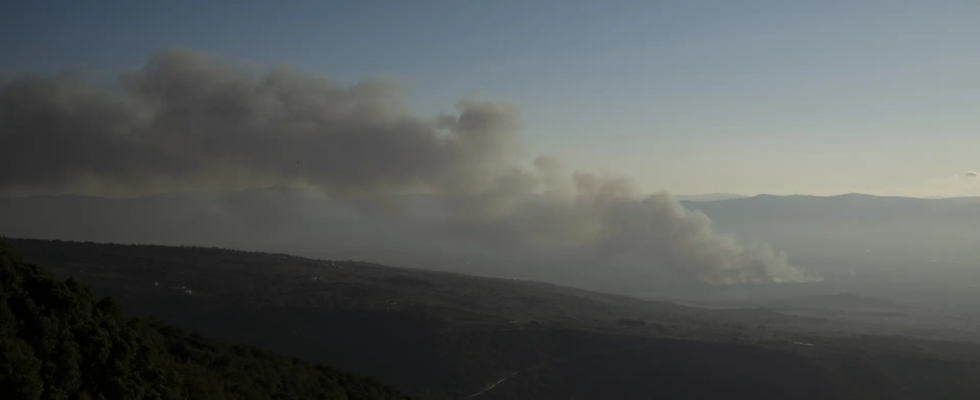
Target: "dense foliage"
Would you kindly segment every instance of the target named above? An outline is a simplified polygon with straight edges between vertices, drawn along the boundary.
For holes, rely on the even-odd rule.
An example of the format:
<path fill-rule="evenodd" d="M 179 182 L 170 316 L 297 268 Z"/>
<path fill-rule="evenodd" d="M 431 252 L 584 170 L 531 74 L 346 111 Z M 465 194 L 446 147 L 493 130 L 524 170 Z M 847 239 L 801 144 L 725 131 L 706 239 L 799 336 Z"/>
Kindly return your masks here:
<path fill-rule="evenodd" d="M 313 366 L 299 360 L 270 355 L 254 347 L 219 345 L 174 328 L 142 320 L 124 318 L 118 307 L 109 297 L 98 301 L 90 291 L 74 280 L 58 281 L 44 269 L 21 261 L 11 253 L 5 244 L 0 243 L 0 400 L 39 399 L 107 400 L 128 399 L 402 399 L 407 397 L 382 384 L 321 366 Z"/>

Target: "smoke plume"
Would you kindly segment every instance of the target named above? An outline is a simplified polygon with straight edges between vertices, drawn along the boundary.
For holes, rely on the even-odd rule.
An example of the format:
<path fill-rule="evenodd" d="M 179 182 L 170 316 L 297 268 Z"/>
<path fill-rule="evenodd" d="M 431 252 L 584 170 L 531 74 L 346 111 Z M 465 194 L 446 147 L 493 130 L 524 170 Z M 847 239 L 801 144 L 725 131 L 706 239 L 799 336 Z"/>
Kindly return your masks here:
<path fill-rule="evenodd" d="M 764 245 L 744 246 L 712 230 L 710 220 L 702 214 L 689 212 L 667 194 L 641 196 L 625 178 L 573 172 L 551 157 L 538 157 L 532 166 L 524 166 L 519 159 L 518 111 L 505 104 L 467 100 L 459 103 L 457 113 L 428 118 L 413 115 L 391 81 L 370 80 L 348 87 L 283 67 L 260 74 L 194 51 L 172 50 L 153 56 L 142 70 L 123 76 L 111 86 L 101 86 L 77 76 L 25 76 L 3 82 L 0 94 L 0 195 L 68 193 L 126 196 L 170 191 L 275 186 L 311 186 L 352 205 L 391 205 L 400 212 L 376 214 L 395 225 L 410 226 L 433 237 L 462 239 L 490 249 L 553 262 L 573 261 L 599 267 L 610 265 L 671 271 L 682 276 L 716 284 L 804 281 L 813 278 L 788 263 L 786 256 Z M 432 208 L 424 211 L 397 203 L 407 194 L 429 194 L 435 199 Z"/>

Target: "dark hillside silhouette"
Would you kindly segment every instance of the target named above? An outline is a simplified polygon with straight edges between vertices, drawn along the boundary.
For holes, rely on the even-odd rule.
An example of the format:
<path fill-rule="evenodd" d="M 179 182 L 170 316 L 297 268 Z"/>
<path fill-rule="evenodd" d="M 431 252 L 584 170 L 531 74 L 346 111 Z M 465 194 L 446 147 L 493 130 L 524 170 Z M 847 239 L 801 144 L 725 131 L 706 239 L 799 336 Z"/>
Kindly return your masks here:
<path fill-rule="evenodd" d="M 12 255 L 5 243 L 0 243 L 0 398 L 7 400 L 60 399 L 86 400 L 173 399 L 205 400 L 216 399 L 409 399 L 393 388 L 323 366 L 314 366 L 305 361 L 272 355 L 252 346 L 229 346 L 216 343 L 174 327 L 138 319 L 127 319 L 113 300 L 106 298 L 97 301 L 90 291 L 73 278 L 61 283 L 43 268 L 22 261 Z"/>

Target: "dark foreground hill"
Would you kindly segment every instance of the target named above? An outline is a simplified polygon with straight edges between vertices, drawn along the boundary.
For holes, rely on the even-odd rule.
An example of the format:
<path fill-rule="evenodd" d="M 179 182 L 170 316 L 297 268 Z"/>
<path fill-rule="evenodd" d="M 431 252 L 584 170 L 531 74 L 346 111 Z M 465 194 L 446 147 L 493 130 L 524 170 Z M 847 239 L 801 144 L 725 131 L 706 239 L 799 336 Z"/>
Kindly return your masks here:
<path fill-rule="evenodd" d="M 230 346 L 218 344 L 169 326 L 123 317 L 119 308 L 111 299 L 96 300 L 90 291 L 73 279 L 62 282 L 40 267 L 22 262 L 10 253 L 5 244 L 0 243 L 0 400 L 59 399 L 85 400 L 174 399 L 408 399 L 390 387 L 322 366 L 314 366 L 304 361 L 271 355 L 252 346 Z"/>
<path fill-rule="evenodd" d="M 787 399 L 974 399 L 980 392 L 980 350 L 975 345 L 881 336 L 851 335 L 817 318 L 801 318 L 763 309 L 728 312 L 698 309 L 525 281 L 497 279 L 388 267 L 360 262 L 315 260 L 278 254 L 254 253 L 208 248 L 118 245 L 11 239 L 11 244 L 29 259 L 49 265 L 59 276 L 74 276 L 100 293 L 120 297 L 130 313 L 155 317 L 198 333 L 258 346 L 292 356 L 336 366 L 400 386 L 410 394 L 433 399 Z"/>

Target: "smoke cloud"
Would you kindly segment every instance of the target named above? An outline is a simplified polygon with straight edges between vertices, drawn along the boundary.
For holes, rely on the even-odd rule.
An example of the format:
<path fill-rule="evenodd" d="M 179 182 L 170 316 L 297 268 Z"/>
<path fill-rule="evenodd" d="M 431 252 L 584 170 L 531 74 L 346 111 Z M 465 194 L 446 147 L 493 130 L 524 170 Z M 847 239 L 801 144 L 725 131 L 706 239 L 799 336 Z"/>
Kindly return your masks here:
<path fill-rule="evenodd" d="M 154 55 L 142 70 L 121 77 L 113 86 L 100 86 L 77 76 L 23 76 L 1 83 L 0 94 L 0 195 L 72 193 L 125 196 L 171 191 L 229 189 L 277 185 L 313 187 L 397 225 L 430 235 L 469 241 L 484 248 L 545 261 L 661 270 L 715 284 L 790 282 L 816 279 L 788 263 L 786 256 L 764 245 L 744 246 L 714 231 L 705 215 L 688 211 L 666 193 L 642 197 L 626 178 L 574 172 L 553 157 L 541 156 L 529 167 L 519 161 L 518 111 L 507 104 L 462 100 L 455 114 L 426 118 L 413 115 L 392 81 L 370 80 L 348 87 L 283 67 L 259 74 L 198 52 L 175 50 Z M 409 194 L 429 194 L 434 201 L 425 210 L 399 203 Z M 376 213 L 379 205 L 398 213 Z"/>
<path fill-rule="evenodd" d="M 228 65 L 206 55 L 188 51 L 169 51 L 153 57 L 141 72 L 123 77 L 117 91 L 96 87 L 76 77 L 24 77 L 4 84 L 0 98 L 0 129 L 4 142 L 0 187 L 9 192 L 60 189 L 129 195 L 177 189 L 255 186 L 265 184 L 311 184 L 335 194 L 366 195 L 404 191 L 464 192 L 478 188 L 502 166 L 510 164 L 517 115 L 511 107 L 494 103 L 461 102 L 458 115 L 427 120 L 409 115 L 391 82 L 369 81 L 347 88 L 307 75 L 283 69 L 259 76 Z"/>

